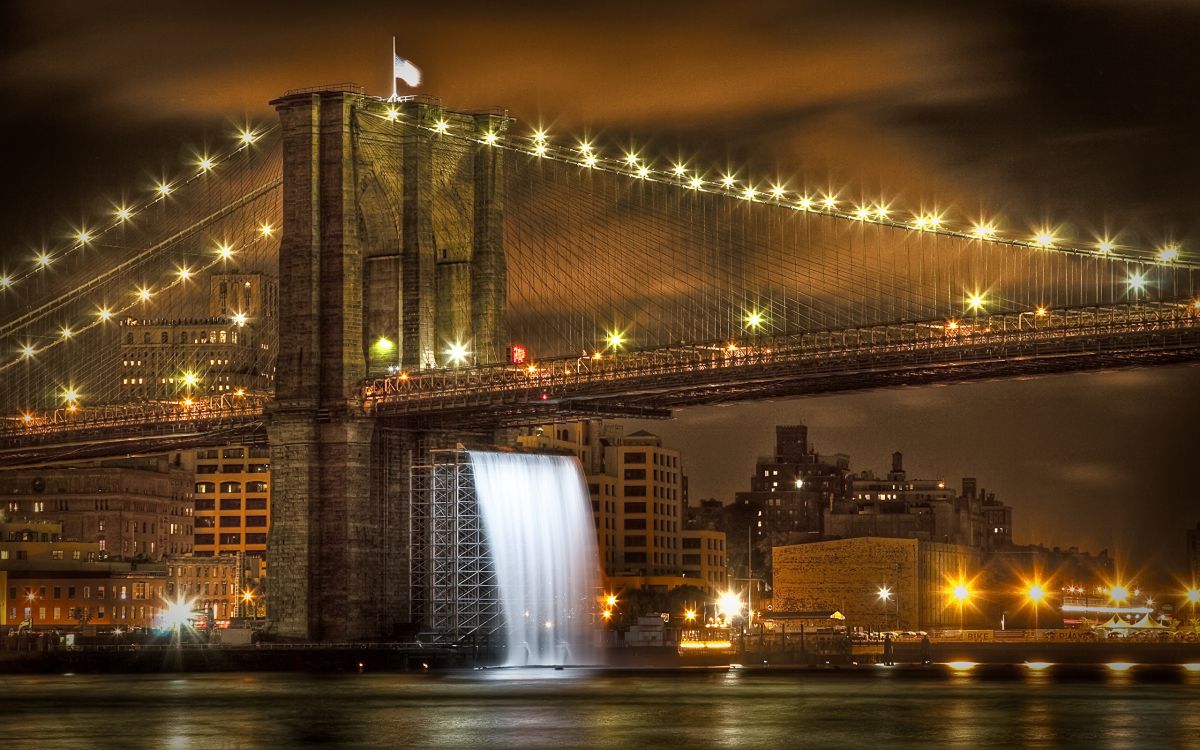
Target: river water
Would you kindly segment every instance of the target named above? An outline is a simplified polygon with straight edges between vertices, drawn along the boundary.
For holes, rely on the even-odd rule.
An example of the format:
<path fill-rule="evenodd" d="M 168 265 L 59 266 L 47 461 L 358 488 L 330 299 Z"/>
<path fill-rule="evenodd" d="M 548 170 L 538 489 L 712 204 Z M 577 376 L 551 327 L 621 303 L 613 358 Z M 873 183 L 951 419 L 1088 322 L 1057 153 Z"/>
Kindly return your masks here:
<path fill-rule="evenodd" d="M 0 748 L 292 748 L 296 747 L 591 748 L 691 747 L 804 748 L 1012 747 L 1175 748 L 1200 746 L 1200 676 L 1148 682 L 1129 674 L 1067 681 L 1041 674 L 998 680 L 965 674 L 914 676 L 882 669 L 864 674 L 761 673 L 747 670 L 639 673 L 568 670 L 512 670 L 346 675 L 251 674 L 175 676 L 0 676 Z"/>

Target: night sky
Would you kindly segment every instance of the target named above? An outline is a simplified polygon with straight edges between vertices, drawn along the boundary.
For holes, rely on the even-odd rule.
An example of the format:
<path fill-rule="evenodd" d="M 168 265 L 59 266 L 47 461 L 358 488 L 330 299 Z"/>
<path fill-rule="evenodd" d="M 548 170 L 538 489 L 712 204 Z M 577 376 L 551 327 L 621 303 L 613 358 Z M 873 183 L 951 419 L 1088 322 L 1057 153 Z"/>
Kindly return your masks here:
<path fill-rule="evenodd" d="M 507 107 L 515 117 L 565 137 L 586 132 L 602 141 L 636 144 L 665 161 L 682 155 L 804 187 L 837 185 L 847 197 L 886 198 L 898 209 L 934 206 L 967 220 L 983 214 L 1021 235 L 1046 222 L 1082 242 L 1104 232 L 1132 245 L 1181 241 L 1186 255 L 1200 251 L 1200 151 L 1195 144 L 1200 95 L 1200 6 L 1190 2 L 976 0 L 970 3 L 909 2 L 605 3 L 586 11 L 563 3 L 405 3 L 227 3 L 186 4 L 10 2 L 0 12 L 0 123 L 7 138 L 0 183 L 3 265 L 12 267 L 123 192 L 130 194 L 177 170 L 192 148 L 223 145 L 236 124 L 271 120 L 266 101 L 288 89 L 351 80 L 387 95 L 391 41 L 426 73 L 422 90 L 453 108 Z M 1153 564 L 1183 575 L 1184 529 L 1200 521 L 1192 465 L 1200 416 L 1200 369 L 1175 367 L 878 392 L 685 411 L 675 421 L 649 425 L 684 451 L 694 497 L 730 497 L 748 484 L 755 455 L 771 451 L 771 424 L 805 420 L 820 451 L 850 453 L 853 467 L 886 471 L 891 450 L 904 450 L 911 476 L 972 476 L 1015 507 L 1017 540 L 1111 549 L 1135 572 Z"/>

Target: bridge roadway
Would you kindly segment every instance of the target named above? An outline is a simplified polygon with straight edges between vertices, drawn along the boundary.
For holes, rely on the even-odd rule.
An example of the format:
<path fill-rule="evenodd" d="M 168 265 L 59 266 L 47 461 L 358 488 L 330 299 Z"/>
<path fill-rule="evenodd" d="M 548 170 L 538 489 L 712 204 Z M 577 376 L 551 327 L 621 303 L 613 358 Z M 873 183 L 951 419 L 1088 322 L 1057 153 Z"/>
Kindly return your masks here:
<path fill-rule="evenodd" d="M 440 369 L 368 380 L 362 390 L 364 413 L 422 428 L 479 430 L 579 417 L 668 417 L 674 408 L 698 404 L 794 396 L 875 388 L 1200 360 L 1200 310 L 1192 299 L 1055 311 L 1039 316 L 1031 312 L 965 318 L 953 325 L 939 320 L 771 337 L 753 335 L 738 343 L 714 342 L 660 349 L 541 360 L 525 368 L 508 365 Z M 186 448 L 219 441 L 264 442 L 269 396 L 219 397 L 186 405 L 174 402 L 103 406 L 9 419 L 0 427 L 0 462 L 6 466 Z"/>

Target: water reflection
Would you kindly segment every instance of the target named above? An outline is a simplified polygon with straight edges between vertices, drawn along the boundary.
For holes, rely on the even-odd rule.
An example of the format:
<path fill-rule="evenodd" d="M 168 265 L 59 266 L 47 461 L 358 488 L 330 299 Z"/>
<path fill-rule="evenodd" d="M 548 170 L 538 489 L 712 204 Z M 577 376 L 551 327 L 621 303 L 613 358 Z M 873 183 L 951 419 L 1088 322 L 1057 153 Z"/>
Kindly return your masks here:
<path fill-rule="evenodd" d="M 1012 746 L 1177 747 L 1193 744 L 1200 729 L 1200 674 L 1177 670 L 1178 684 L 1151 683 L 1102 668 L 1098 680 L 1061 680 L 1052 669 L 1036 672 L 1022 668 L 998 680 L 979 667 L 968 672 L 884 670 L 834 673 L 767 673 L 748 670 L 638 673 L 591 670 L 505 670 L 328 676 L 282 675 L 221 675 L 174 678 L 147 676 L 6 677 L 5 682 L 6 747 L 68 748 L 122 746 L 184 748 L 286 748 L 312 746 L 397 747 L 587 747 L 632 749 L 641 746 L 877 746 L 893 748 L 948 746 Z"/>

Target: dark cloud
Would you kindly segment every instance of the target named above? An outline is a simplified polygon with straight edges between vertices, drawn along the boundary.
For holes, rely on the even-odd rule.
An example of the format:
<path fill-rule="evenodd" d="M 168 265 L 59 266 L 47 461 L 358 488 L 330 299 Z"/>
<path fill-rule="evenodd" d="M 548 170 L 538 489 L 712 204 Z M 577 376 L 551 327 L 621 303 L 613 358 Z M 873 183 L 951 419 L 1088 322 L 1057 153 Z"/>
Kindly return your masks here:
<path fill-rule="evenodd" d="M 609 3 L 236 3 L 220 0 L 199 4 L 91 2 L 7 2 L 0 25 L 0 119 L 7 146 L 0 196 L 4 259 L 10 260 L 90 212 L 98 201 L 176 167 L 190 146 L 223 138 L 235 122 L 272 116 L 265 102 L 286 89 L 352 79 L 385 93 L 390 38 L 427 72 L 425 90 L 463 109 L 501 104 L 527 122 L 544 121 L 557 133 L 590 132 L 621 143 L 635 136 L 649 153 L 691 156 L 715 166 L 742 165 L 796 187 L 837 185 L 853 196 L 892 198 L 898 207 L 944 207 L 961 216 L 996 216 L 1016 231 L 1047 221 L 1080 238 L 1108 230 L 1149 243 L 1173 236 L 1194 253 L 1200 162 L 1194 131 L 1200 102 L 1200 65 L 1192 50 L 1200 22 L 1197 4 L 991 0 L 966 3 L 913 2 Z M 769 448 L 768 423 L 806 417 L 823 449 L 853 452 L 857 464 L 881 468 L 890 450 L 904 448 L 918 474 L 975 475 L 1018 507 L 1020 537 L 1136 551 L 1161 548 L 1178 564 L 1184 525 L 1200 520 L 1188 497 L 1187 452 L 1196 422 L 1196 369 L 1170 369 L 874 393 L 686 412 L 678 421 L 658 426 L 689 453 L 695 495 L 726 495 L 745 483 L 754 454 Z M 728 445 L 753 446 L 728 456 Z"/>

